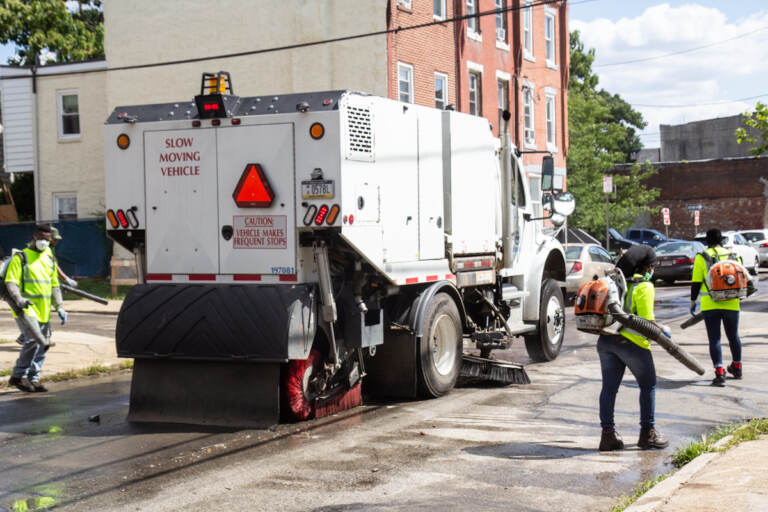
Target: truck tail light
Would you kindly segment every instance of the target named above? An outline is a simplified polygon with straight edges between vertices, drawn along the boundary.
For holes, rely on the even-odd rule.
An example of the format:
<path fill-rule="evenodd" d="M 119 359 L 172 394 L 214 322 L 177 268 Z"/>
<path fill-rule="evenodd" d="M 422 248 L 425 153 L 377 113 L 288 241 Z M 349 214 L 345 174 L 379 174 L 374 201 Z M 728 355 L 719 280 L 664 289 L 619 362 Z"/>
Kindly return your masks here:
<path fill-rule="evenodd" d="M 317 214 L 315 217 L 314 221 L 316 225 L 321 225 L 325 219 L 329 209 L 327 205 L 322 205 L 319 209 Z"/>
<path fill-rule="evenodd" d="M 327 224 L 332 225 L 336 220 L 340 211 L 340 207 L 338 204 L 334 204 L 330 209 L 327 216 L 326 221 Z"/>
<path fill-rule="evenodd" d="M 317 207 L 313 205 L 310 205 L 307 209 L 305 213 L 305 215 L 303 219 L 303 222 L 305 226 L 309 226 L 312 222 L 314 219 L 315 215 L 317 212 Z"/>
<path fill-rule="evenodd" d="M 122 228 L 127 228 L 129 224 L 127 219 L 123 210 L 118 210 L 117 213 L 117 217 Z"/>
<path fill-rule="evenodd" d="M 106 215 L 108 220 L 110 223 L 113 229 L 117 228 L 119 224 L 117 217 L 114 211 L 110 209 L 111 210 L 108 210 Z"/>
<path fill-rule="evenodd" d="M 139 223 L 137 217 L 133 208 L 127 211 L 126 216 L 129 223 L 132 228 L 137 228 Z"/>
<path fill-rule="evenodd" d="M 570 273 L 575 273 L 580 271 L 583 269 L 583 265 L 582 261 L 578 260 L 576 260 L 573 264 L 569 272 Z"/>

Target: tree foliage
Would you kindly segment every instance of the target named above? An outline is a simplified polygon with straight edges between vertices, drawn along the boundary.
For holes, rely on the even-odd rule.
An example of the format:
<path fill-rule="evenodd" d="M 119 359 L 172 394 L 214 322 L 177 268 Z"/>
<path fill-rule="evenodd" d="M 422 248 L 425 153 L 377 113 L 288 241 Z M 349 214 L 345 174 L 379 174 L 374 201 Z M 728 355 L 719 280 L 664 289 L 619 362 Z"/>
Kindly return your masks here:
<path fill-rule="evenodd" d="M 595 56 L 595 49 L 585 50 L 578 31 L 573 31 L 570 38 L 571 54 L 569 93 L 569 150 L 567 158 L 568 176 L 568 189 L 576 198 L 576 209 L 569 219 L 569 224 L 596 234 L 605 233 L 605 196 L 602 191 L 603 176 L 613 170 L 617 164 L 630 162 L 633 153 L 643 148 L 637 132 L 647 126 L 641 114 L 619 96 L 598 88 L 599 79 L 592 69 Z M 631 225 L 637 216 L 653 210 L 650 205 L 658 197 L 659 189 L 649 189 L 645 183 L 656 172 L 650 164 L 642 166 L 635 164 L 628 169 L 611 173 L 616 192 L 610 196 L 610 216 L 611 226 L 621 231 Z"/>
<path fill-rule="evenodd" d="M 758 102 L 756 105 L 754 113 L 747 113 L 743 114 L 743 122 L 745 126 L 753 128 L 758 134 L 760 138 L 760 143 L 753 134 L 748 132 L 745 128 L 738 128 L 735 133 L 738 144 L 747 143 L 755 146 L 749 149 L 750 153 L 755 156 L 759 156 L 768 151 L 768 105 Z"/>
<path fill-rule="evenodd" d="M 74 62 L 100 58 L 104 56 L 103 44 L 104 26 L 100 0 L 77 0 L 76 8 L 68 9 L 66 0 L 0 0 L 0 44 L 14 44 L 18 53 L 9 60 L 9 64 L 29 66 L 35 64 L 35 57 L 39 56 L 58 63 Z"/>

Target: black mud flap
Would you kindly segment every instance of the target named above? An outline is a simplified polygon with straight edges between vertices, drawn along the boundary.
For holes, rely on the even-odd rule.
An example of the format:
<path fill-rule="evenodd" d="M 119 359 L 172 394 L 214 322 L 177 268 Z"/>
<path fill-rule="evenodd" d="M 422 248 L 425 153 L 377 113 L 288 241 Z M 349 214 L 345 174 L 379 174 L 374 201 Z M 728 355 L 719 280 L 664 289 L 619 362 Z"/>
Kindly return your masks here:
<path fill-rule="evenodd" d="M 124 301 L 117 320 L 116 333 L 117 354 L 121 357 L 222 361 L 284 362 L 290 359 L 303 359 L 307 357 L 314 337 L 316 322 L 314 285 L 308 284 L 286 285 L 237 285 L 143 284 L 132 287 Z"/>
<path fill-rule="evenodd" d="M 280 363 L 267 363 L 135 359 L 133 372 L 128 420 L 138 422 L 176 423 L 230 427 L 264 428 L 279 423 L 279 391 Z"/>
<path fill-rule="evenodd" d="M 366 377 L 363 381 L 363 392 L 368 395 L 379 397 L 387 397 L 412 398 L 418 395 L 418 375 L 416 347 L 414 336 L 408 331 L 385 331 L 385 340 L 383 345 L 375 347 L 375 356 L 371 357 L 368 350 L 364 348 Z"/>

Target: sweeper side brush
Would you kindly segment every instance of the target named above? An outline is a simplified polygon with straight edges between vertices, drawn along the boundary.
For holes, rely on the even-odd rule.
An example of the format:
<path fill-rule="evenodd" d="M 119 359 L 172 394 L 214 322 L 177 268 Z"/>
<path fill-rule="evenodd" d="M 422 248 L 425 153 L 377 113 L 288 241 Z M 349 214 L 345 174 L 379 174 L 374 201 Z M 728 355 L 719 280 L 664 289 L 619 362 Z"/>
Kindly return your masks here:
<path fill-rule="evenodd" d="M 460 372 L 460 377 L 473 381 L 485 381 L 496 382 L 502 384 L 530 384 L 531 381 L 527 373 L 522 365 L 501 360 L 489 359 L 466 354 L 462 356 L 462 364 Z"/>

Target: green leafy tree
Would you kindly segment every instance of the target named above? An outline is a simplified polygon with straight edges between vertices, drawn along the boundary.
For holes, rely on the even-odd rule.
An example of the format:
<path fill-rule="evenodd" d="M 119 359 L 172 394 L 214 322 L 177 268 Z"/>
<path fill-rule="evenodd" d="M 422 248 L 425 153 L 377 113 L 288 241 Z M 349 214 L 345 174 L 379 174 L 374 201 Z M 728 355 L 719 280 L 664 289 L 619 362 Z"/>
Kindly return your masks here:
<path fill-rule="evenodd" d="M 570 38 L 571 56 L 569 91 L 569 150 L 567 158 L 568 176 L 568 189 L 576 198 L 576 209 L 569 219 L 569 224 L 596 234 L 605 233 L 605 196 L 602 190 L 603 176 L 613 170 L 619 164 L 630 162 L 632 154 L 643 147 L 637 132 L 647 126 L 641 115 L 619 96 L 598 88 L 599 78 L 592 70 L 595 54 L 595 49 L 585 50 L 578 31 L 573 31 Z M 645 182 L 656 172 L 650 164 L 643 165 L 635 164 L 625 170 L 611 173 L 616 190 L 610 199 L 611 226 L 621 231 L 630 226 L 638 215 L 656 210 L 650 205 L 658 197 L 659 189 L 649 189 Z"/>
<path fill-rule="evenodd" d="M 768 105 L 758 102 L 756 105 L 754 113 L 747 113 L 743 114 L 743 124 L 754 129 L 760 137 L 759 143 L 755 136 L 744 128 L 738 128 L 735 133 L 738 144 L 746 143 L 754 145 L 749 151 L 755 156 L 760 156 L 764 153 L 768 152 Z"/>
<path fill-rule="evenodd" d="M 78 0 L 76 8 L 68 9 L 66 0 L 0 0 L 0 44 L 14 44 L 18 53 L 9 60 L 10 64 L 27 66 L 35 63 L 36 56 L 42 56 L 59 63 L 74 62 L 100 58 L 104 56 L 103 44 L 104 26 L 100 0 Z"/>

